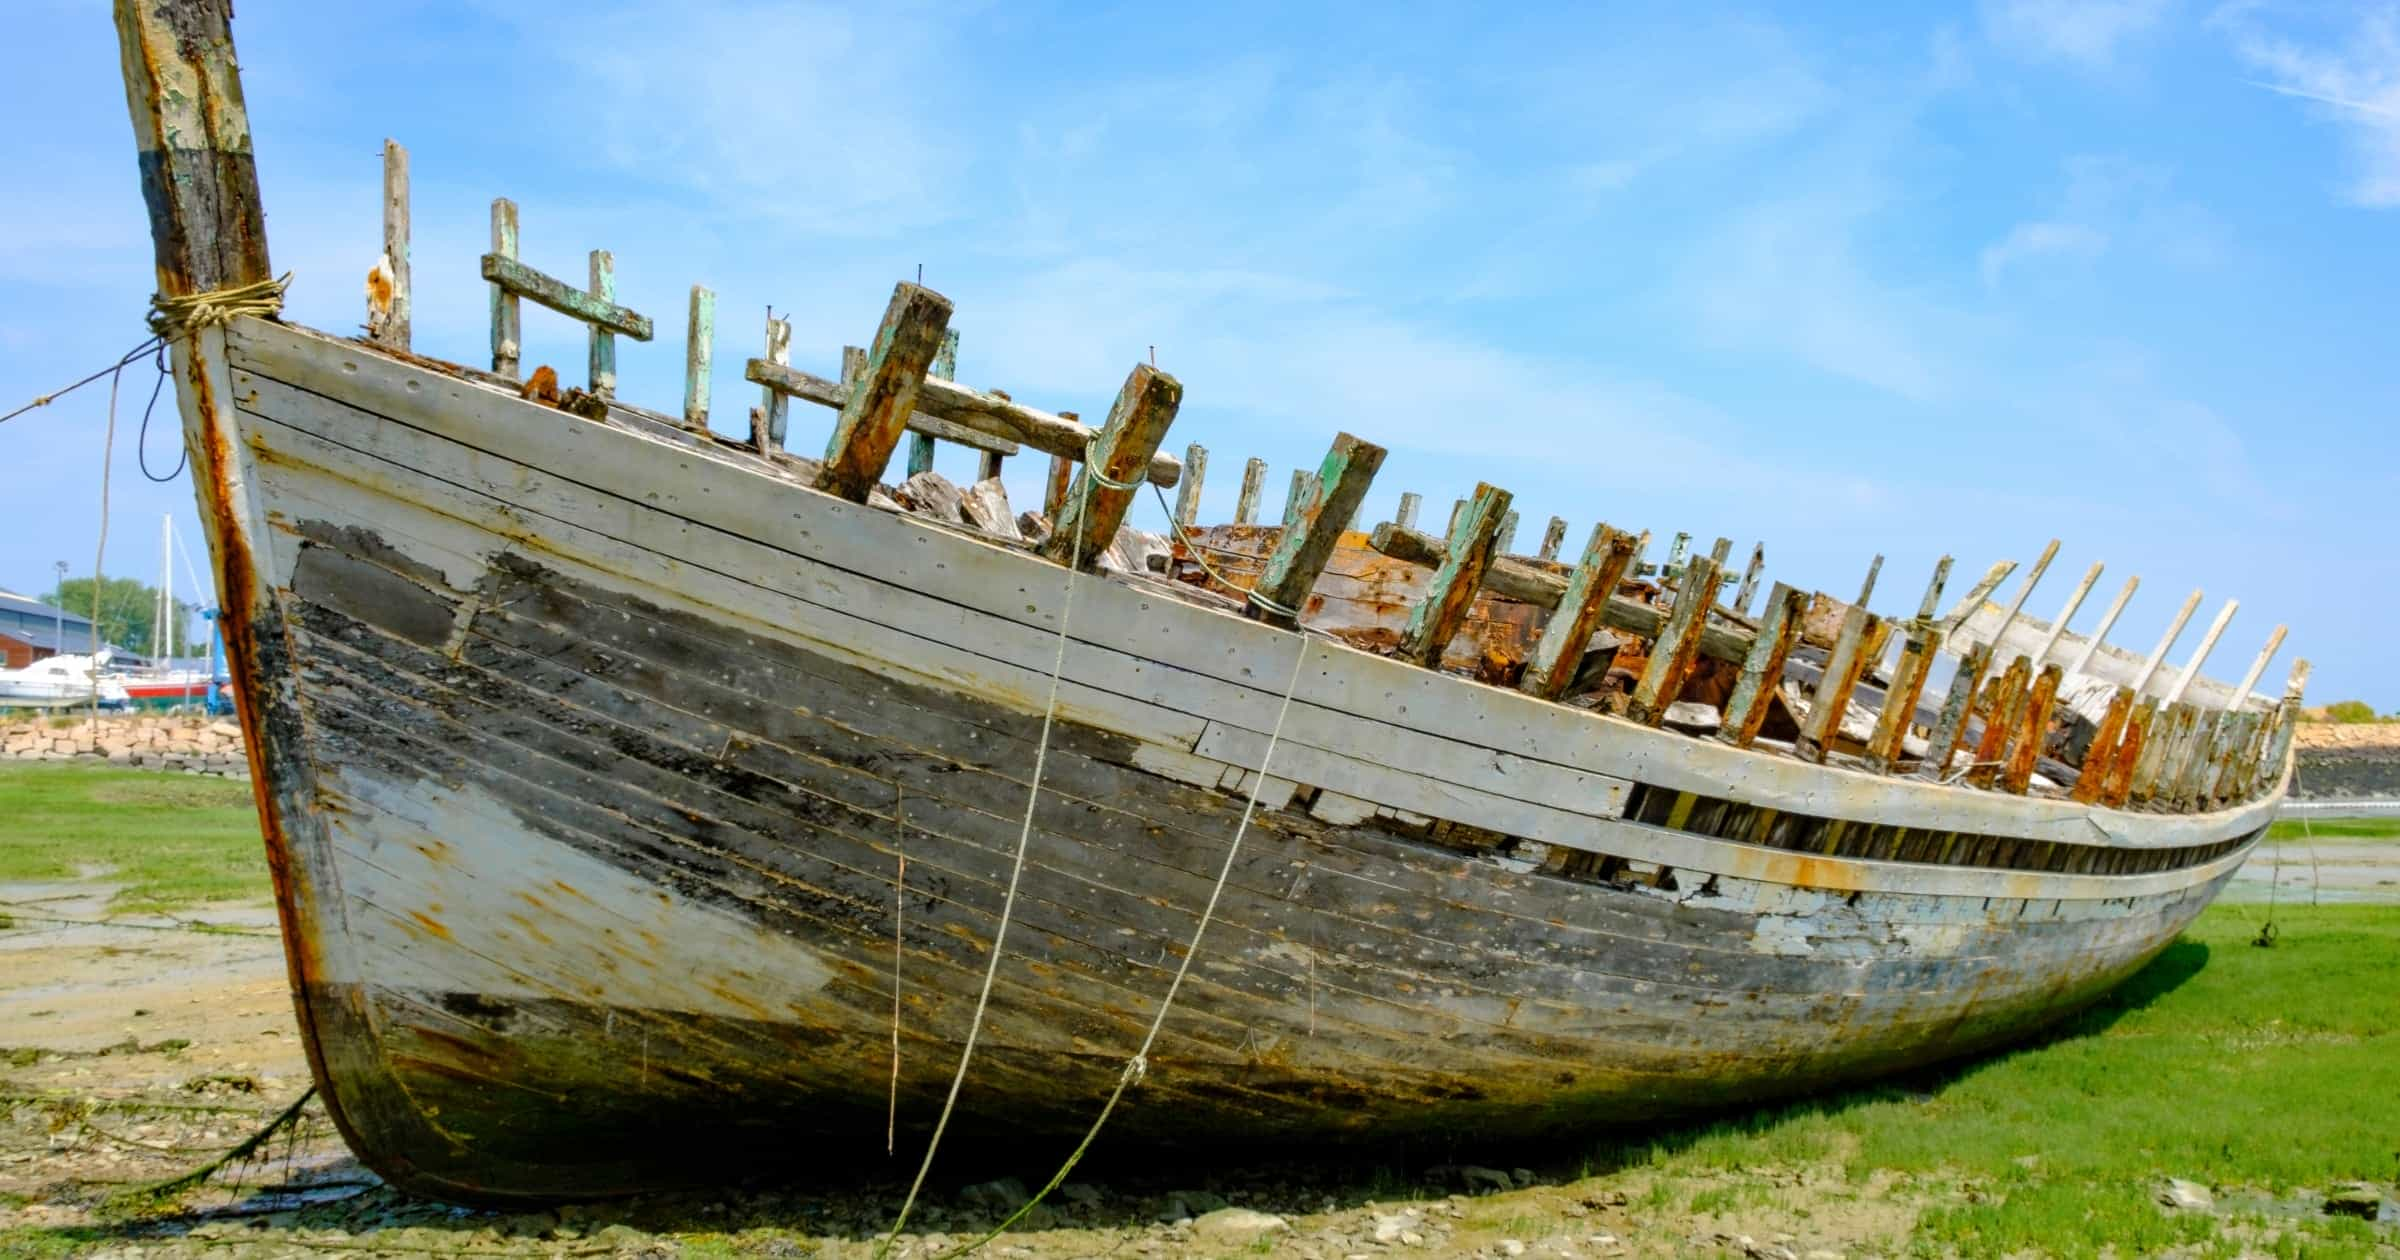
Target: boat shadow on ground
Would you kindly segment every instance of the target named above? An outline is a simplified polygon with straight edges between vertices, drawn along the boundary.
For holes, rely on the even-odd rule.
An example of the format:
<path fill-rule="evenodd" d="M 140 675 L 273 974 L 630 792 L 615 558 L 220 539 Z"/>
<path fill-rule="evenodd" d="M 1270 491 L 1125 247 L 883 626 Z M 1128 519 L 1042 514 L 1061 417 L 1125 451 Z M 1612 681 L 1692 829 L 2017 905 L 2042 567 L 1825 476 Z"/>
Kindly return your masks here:
<path fill-rule="evenodd" d="M 1194 1142 L 1168 1148 L 1098 1144 L 1061 1192 L 1053 1194 L 1019 1230 L 1146 1231 L 1226 1205 L 1292 1216 L 1344 1211 L 1381 1203 L 1534 1187 L 1561 1187 L 1663 1163 L 1711 1138 L 1762 1132 L 1804 1113 L 1837 1117 L 1857 1107 L 1893 1103 L 1935 1105 L 1951 1086 L 2019 1058 L 2100 1034 L 2178 988 L 2207 965 L 2211 947 L 2185 938 L 2082 1010 L 2031 1036 L 1960 1058 L 1765 1102 L 1540 1140 L 1498 1140 L 1465 1133 L 1365 1151 L 1353 1146 L 1278 1144 L 1268 1159 L 1256 1147 Z M 706 1191 L 662 1193 L 588 1204 L 481 1211 L 416 1200 L 382 1186 L 343 1201 L 278 1208 L 273 1202 L 236 1203 L 204 1214 L 132 1221 L 80 1231 L 88 1242 L 152 1240 L 231 1219 L 243 1228 L 338 1230 L 363 1243 L 380 1235 L 479 1251 L 512 1241 L 539 1251 L 573 1240 L 735 1234 L 859 1242 L 889 1231 L 923 1148 L 904 1145 L 890 1159 L 843 1159 Z M 1056 1166 L 1050 1153 L 1029 1160 L 1026 1142 L 960 1142 L 946 1148 L 909 1225 L 911 1235 L 940 1234 L 952 1247 L 999 1224 L 1030 1186 L 1039 1187 Z"/>

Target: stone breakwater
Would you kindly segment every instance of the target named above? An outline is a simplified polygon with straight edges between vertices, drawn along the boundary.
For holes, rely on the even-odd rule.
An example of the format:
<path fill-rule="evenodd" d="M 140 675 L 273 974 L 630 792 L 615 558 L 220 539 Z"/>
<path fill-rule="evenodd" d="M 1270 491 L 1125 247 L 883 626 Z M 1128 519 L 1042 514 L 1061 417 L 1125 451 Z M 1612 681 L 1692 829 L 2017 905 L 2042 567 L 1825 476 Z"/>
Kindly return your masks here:
<path fill-rule="evenodd" d="M 2304 723 L 2295 730 L 2298 763 L 2292 796 L 2302 800 L 2400 799 L 2400 723 L 2380 722 L 2355 724 Z"/>
<path fill-rule="evenodd" d="M 229 720 L 139 716 L 103 716 L 98 719 L 45 717 L 0 725 L 0 760 L 37 761 L 80 760 L 135 768 L 239 778 L 249 776 L 240 727 Z"/>

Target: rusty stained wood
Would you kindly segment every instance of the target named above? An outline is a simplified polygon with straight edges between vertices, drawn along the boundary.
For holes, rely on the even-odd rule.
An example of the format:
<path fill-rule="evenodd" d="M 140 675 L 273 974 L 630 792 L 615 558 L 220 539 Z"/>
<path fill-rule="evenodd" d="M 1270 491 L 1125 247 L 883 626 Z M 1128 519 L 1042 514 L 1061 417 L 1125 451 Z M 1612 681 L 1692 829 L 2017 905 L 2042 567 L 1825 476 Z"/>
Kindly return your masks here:
<path fill-rule="evenodd" d="M 935 451 L 935 437 L 912 426 L 906 468 L 909 476 L 932 471 Z M 959 330 L 949 329 L 945 333 L 928 371 L 929 379 L 954 380 L 956 373 L 956 359 L 959 342 Z"/>
<path fill-rule="evenodd" d="M 1663 722 L 1667 708 L 1676 700 L 1699 657 L 1702 637 L 1719 571 L 1713 558 L 1703 557 L 1693 561 L 1684 574 L 1683 589 L 1661 629 L 1630 700 L 1628 715 L 1637 722 L 1655 727 Z"/>
<path fill-rule="evenodd" d="M 1760 618 L 1758 631 L 1741 663 L 1739 676 L 1723 710 L 1723 720 L 1715 738 L 1739 747 L 1747 747 L 1755 740 L 1779 687 L 1790 652 L 1798 639 L 1809 598 L 1808 593 L 1779 582 L 1774 584 Z"/>
<path fill-rule="evenodd" d="M 687 325 L 686 380 L 683 409 L 683 424 L 694 431 L 705 432 L 709 426 L 710 401 L 716 310 L 716 294 L 704 286 L 696 284 L 691 287 Z"/>
<path fill-rule="evenodd" d="M 2130 798 L 2133 780 L 2141 757 L 2149 743 L 2152 727 L 2157 722 L 2158 708 L 2156 700 L 2140 698 L 2138 693 L 2125 721 L 2122 734 L 2106 765 L 2103 783 L 2099 793 L 2099 803 L 2112 808 L 2124 805 Z"/>
<path fill-rule="evenodd" d="M 2070 794 L 2071 800 L 2086 804 L 2100 803 L 2104 798 L 2104 789 L 2118 746 L 2122 741 L 2136 700 L 2131 687 L 2121 686 L 2115 690 L 2086 752 L 2077 781 Z"/>
<path fill-rule="evenodd" d="M 1969 783 L 1978 787 L 1989 787 L 1996 779 L 2012 733 L 2020 722 L 2033 679 L 2030 657 L 2021 654 L 2012 661 L 1990 688 L 1988 708 L 1984 715 L 1984 724 L 1967 777 Z"/>
<path fill-rule="evenodd" d="M 1092 567 L 1113 542 L 1136 491 L 1103 484 L 1101 478 L 1118 483 L 1140 483 L 1179 408 L 1183 390 L 1176 378 L 1143 362 L 1130 372 L 1091 448 L 1091 461 L 1082 468 L 1049 538 L 1042 546 L 1043 555 L 1057 562 Z"/>
<path fill-rule="evenodd" d="M 1927 751 L 1916 772 L 1918 778 L 1939 782 L 1947 777 L 1949 763 L 1963 737 L 1969 715 L 1992 651 L 1990 643 L 1971 644 L 1962 655 L 1954 672 L 1942 706 L 1929 733 Z"/>
<path fill-rule="evenodd" d="M 1306 496 L 1287 514 L 1286 523 L 1266 561 L 1254 592 L 1272 604 L 1300 612 L 1325 568 L 1345 526 L 1363 500 L 1386 455 L 1385 448 L 1339 432 L 1315 475 L 1308 477 L 1304 486 L 1296 485 Z M 1277 609 L 1250 603 L 1245 610 L 1255 618 L 1289 628 L 1296 620 Z"/>
<path fill-rule="evenodd" d="M 762 401 L 750 434 L 750 445 L 762 455 L 784 450 L 787 434 L 789 401 L 788 396 L 770 386 L 761 386 Z M 766 319 L 765 332 L 766 362 L 779 367 L 788 366 L 791 331 L 789 320 L 774 317 L 770 311 Z"/>
<path fill-rule="evenodd" d="M 405 148 L 388 137 L 383 146 L 382 189 L 383 253 L 371 285 L 367 331 L 368 339 L 376 344 L 404 351 L 409 348 L 411 336 L 412 280 L 410 258 L 410 211 L 409 156 Z"/>
<path fill-rule="evenodd" d="M 1595 525 L 1579 562 L 1569 576 L 1561 596 L 1538 641 L 1519 686 L 1525 693 L 1549 700 L 1561 699 L 1575 678 L 1587 645 L 1601 626 L 1610 601 L 1638 558 L 1637 539 L 1600 523 Z M 1553 524 L 1563 529 L 1563 521 L 1553 517 Z"/>
<path fill-rule="evenodd" d="M 1466 508 L 1454 514 L 1454 525 L 1424 598 L 1412 609 L 1398 647 L 1399 658 L 1432 668 L 1464 619 L 1493 557 L 1498 530 L 1513 498 L 1508 491 L 1480 482 Z"/>
<path fill-rule="evenodd" d="M 1907 636 L 1886 691 L 1886 698 L 1868 742 L 1866 761 L 1878 773 L 1890 773 L 1902 756 L 1907 735 L 1916 720 L 1917 711 L 1934 656 L 1942 641 L 1942 625 L 1933 617 L 1954 560 L 1946 553 L 1938 560 L 1914 618 L 1906 623 Z M 1871 659 L 1881 659 L 1878 652 Z"/>
<path fill-rule="evenodd" d="M 2053 663 L 2043 667 L 2034 682 L 2020 722 L 2015 724 L 2000 781 L 2003 791 L 2021 795 L 2027 791 L 2045 744 L 2049 720 L 2064 671 L 2061 665 Z"/>
<path fill-rule="evenodd" d="M 1310 480 L 1311 474 L 1304 469 L 1294 469 L 1291 475 L 1282 517 L 1279 526 L 1287 532 L 1294 528 L 1298 513 L 1311 496 Z"/>
<path fill-rule="evenodd" d="M 1567 530 L 1567 523 L 1563 517 L 1551 516 L 1546 525 L 1538 553 L 1538 558 L 1547 561 L 1556 561 Z"/>
<path fill-rule="evenodd" d="M 1242 481 L 1235 508 L 1234 523 L 1240 525 L 1255 524 L 1267 465 L 1263 459 L 1251 457 L 1246 462 Z"/>
<path fill-rule="evenodd" d="M 248 121 L 228 24 L 229 6 L 157 3 L 153 0 L 117 0 L 114 9 L 127 102 L 139 159 L 142 191 L 151 222 L 158 290 L 164 296 L 183 296 L 272 279 Z"/>
<path fill-rule="evenodd" d="M 1421 495 L 1415 492 L 1404 492 L 1400 497 L 1397 511 L 1393 522 L 1403 529 L 1414 529 L 1421 505 Z"/>
<path fill-rule="evenodd" d="M 518 292 L 490 276 L 491 262 L 486 262 L 487 280 L 491 280 L 490 309 L 492 371 L 512 381 L 519 376 L 521 347 L 521 302 Z M 517 262 L 519 243 L 518 207 L 508 198 L 496 198 L 491 205 L 491 252 L 487 258 L 513 267 Z"/>
<path fill-rule="evenodd" d="M 1197 442 L 1187 446 L 1173 517 L 1175 523 L 1188 531 L 1195 526 L 1207 466 L 1208 450 Z"/>
<path fill-rule="evenodd" d="M 1763 572 L 1764 556 L 1763 540 L 1754 545 L 1730 608 L 1736 614 L 1746 617 Z"/>
<path fill-rule="evenodd" d="M 1042 512 L 1044 516 L 1056 523 L 1063 510 L 1072 484 L 1076 461 L 1063 455 L 1052 454 L 1045 475 Z"/>
<path fill-rule="evenodd" d="M 1860 604 L 1850 608 L 1811 699 L 1806 721 L 1802 725 L 1797 751 L 1804 759 L 1823 762 L 1839 731 L 1861 673 L 1870 661 L 1867 643 L 1879 621 Z"/>
<path fill-rule="evenodd" d="M 816 482 L 817 489 L 862 503 L 883 474 L 915 408 L 918 393 L 945 332 L 953 308 L 945 296 L 904 281 L 896 286 L 857 382 L 838 415 Z"/>

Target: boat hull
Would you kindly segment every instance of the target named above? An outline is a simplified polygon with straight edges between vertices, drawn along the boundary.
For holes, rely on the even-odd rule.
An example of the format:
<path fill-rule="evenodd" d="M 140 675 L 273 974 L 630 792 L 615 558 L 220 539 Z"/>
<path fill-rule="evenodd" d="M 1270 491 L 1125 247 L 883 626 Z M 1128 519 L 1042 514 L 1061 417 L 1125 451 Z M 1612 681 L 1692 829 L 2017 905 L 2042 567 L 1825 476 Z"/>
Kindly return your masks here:
<path fill-rule="evenodd" d="M 950 1079 L 1004 908 L 1013 916 L 957 1129 L 1016 1138 L 1079 1134 L 1155 1015 L 1254 786 L 1261 800 L 1187 983 L 1112 1134 L 1137 1141 L 1516 1136 L 1616 1123 L 1819 1088 L 1995 1045 L 2073 1012 L 2160 953 L 2240 863 L 2264 809 L 2172 821 L 2022 802 L 2014 814 L 1820 767 L 1791 767 L 1259 626 L 1131 581 L 1079 579 L 1058 712 L 1013 908 L 1007 900 L 1065 600 L 1061 569 L 915 518 L 826 498 L 729 454 L 551 410 L 351 345 L 248 320 L 200 336 L 179 367 L 226 408 L 188 408 L 293 975 L 321 1087 L 357 1153 L 401 1186 L 456 1199 L 584 1197 L 714 1175 L 695 1147 L 742 1160 L 929 1126 Z M 1638 791 L 1672 790 L 1796 808 L 1797 793 L 1867 818 L 2016 830 L 2025 845 L 2093 837 L 2201 856 L 2115 877 L 1813 855 L 1638 822 Z M 1266 781 L 1254 777 L 1299 652 L 1296 696 Z"/>

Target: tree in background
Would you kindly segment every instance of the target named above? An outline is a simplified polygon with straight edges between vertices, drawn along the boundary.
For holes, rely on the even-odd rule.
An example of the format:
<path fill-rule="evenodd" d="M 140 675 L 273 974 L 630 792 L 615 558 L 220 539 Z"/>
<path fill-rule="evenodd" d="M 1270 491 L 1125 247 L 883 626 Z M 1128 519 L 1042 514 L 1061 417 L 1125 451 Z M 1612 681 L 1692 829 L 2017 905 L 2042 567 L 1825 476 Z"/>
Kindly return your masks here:
<path fill-rule="evenodd" d="M 2325 720 L 2334 723 L 2368 723 L 2380 720 L 2371 706 L 2363 701 L 2353 699 L 2330 703 L 2324 708 Z"/>
<path fill-rule="evenodd" d="M 131 578 L 117 577 L 102 580 L 98 621 L 101 641 L 147 656 L 151 651 L 159 597 L 158 588 Z M 62 582 L 45 600 L 77 617 L 92 618 L 93 582 L 88 578 L 71 578 Z M 169 655 L 198 655 L 207 651 L 207 638 L 194 636 L 195 606 L 178 600 L 176 606 L 179 615 L 172 619 L 176 638 Z M 70 634 L 66 650 L 73 653 L 88 650 Z"/>

